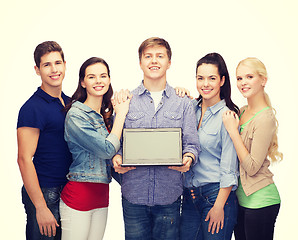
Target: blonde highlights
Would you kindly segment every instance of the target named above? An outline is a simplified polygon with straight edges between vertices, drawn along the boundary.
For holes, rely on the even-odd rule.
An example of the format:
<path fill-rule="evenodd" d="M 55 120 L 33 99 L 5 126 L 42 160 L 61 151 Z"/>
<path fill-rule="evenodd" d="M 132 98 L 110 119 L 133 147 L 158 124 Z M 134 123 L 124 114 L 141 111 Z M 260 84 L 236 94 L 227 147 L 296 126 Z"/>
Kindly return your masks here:
<path fill-rule="evenodd" d="M 278 140 L 277 136 L 278 128 L 278 121 L 276 118 L 276 111 L 272 106 L 270 99 L 267 93 L 264 90 L 264 97 L 267 104 L 272 110 L 274 114 L 275 123 L 276 125 L 276 129 L 269 147 L 268 152 L 268 156 L 270 160 L 274 163 L 275 162 L 281 161 L 283 158 L 283 153 L 279 152 L 278 149 Z M 267 71 L 265 66 L 259 59 L 250 57 L 239 62 L 237 69 L 240 65 L 244 65 L 253 69 L 258 75 L 267 79 L 268 77 Z"/>

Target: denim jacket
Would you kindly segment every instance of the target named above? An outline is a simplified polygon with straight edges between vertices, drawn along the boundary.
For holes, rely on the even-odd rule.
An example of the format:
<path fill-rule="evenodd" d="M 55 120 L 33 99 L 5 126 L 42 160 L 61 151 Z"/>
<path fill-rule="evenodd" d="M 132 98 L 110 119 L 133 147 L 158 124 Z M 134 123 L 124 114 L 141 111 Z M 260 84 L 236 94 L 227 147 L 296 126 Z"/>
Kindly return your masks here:
<path fill-rule="evenodd" d="M 113 134 L 109 134 L 107 130 L 102 116 L 84 104 L 76 100 L 72 105 L 66 116 L 64 137 L 72 154 L 73 161 L 70 167 L 69 172 L 67 175 L 68 180 L 72 181 L 85 182 L 108 183 L 111 181 L 111 162 L 110 160 L 118 150 L 120 146 L 120 140 Z"/>

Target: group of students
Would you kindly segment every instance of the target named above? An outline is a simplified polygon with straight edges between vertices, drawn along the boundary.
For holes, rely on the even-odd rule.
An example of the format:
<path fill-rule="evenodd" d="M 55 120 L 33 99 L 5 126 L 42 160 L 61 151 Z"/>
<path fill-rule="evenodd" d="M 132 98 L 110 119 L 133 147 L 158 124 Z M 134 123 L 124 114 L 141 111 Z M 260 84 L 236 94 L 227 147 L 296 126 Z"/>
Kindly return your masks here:
<path fill-rule="evenodd" d="M 224 60 L 219 53 L 211 53 L 198 60 L 196 68 L 196 85 L 200 97 L 192 101 L 188 90 L 181 88 L 172 88 L 167 81 L 166 74 L 171 65 L 171 48 L 166 40 L 155 37 L 146 40 L 139 46 L 139 61 L 143 74 L 143 82 L 132 92 L 127 91 L 113 92 L 108 64 L 101 58 L 93 57 L 86 60 L 80 68 L 78 86 L 71 99 L 62 92 L 62 81 L 65 75 L 65 59 L 61 47 L 54 41 L 43 42 L 36 47 L 34 54 L 36 72 L 41 78 L 41 85 L 20 110 L 17 124 L 18 162 L 24 185 L 22 189 L 22 199 L 27 216 L 26 240 L 44 239 L 83 240 L 102 239 L 105 231 L 109 201 L 109 184 L 113 176 L 121 184 L 123 214 L 126 240 L 162 239 L 167 240 L 200 240 L 231 239 L 233 231 L 237 240 L 273 239 L 274 227 L 280 206 L 280 197 L 269 168 L 270 161 L 279 161 L 284 156 L 278 151 L 277 132 L 278 124 L 268 96 L 264 90 L 267 80 L 267 73 L 264 64 L 256 58 L 247 58 L 239 63 L 236 70 L 237 87 L 249 104 L 240 109 L 232 102 L 229 73 Z M 150 166 L 122 167 L 122 147 L 121 136 L 123 128 L 182 128 L 183 166 Z"/>

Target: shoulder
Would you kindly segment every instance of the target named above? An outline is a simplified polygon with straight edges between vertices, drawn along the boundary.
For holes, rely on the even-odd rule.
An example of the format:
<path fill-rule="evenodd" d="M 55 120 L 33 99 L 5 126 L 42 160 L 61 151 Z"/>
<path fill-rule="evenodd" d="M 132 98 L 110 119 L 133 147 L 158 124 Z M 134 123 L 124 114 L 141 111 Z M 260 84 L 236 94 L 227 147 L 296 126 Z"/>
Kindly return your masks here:
<path fill-rule="evenodd" d="M 269 108 L 264 111 L 257 116 L 256 115 L 255 119 L 254 119 L 257 125 L 261 125 L 271 127 L 276 125 L 276 120 L 275 115 L 272 109 L 273 108 Z"/>

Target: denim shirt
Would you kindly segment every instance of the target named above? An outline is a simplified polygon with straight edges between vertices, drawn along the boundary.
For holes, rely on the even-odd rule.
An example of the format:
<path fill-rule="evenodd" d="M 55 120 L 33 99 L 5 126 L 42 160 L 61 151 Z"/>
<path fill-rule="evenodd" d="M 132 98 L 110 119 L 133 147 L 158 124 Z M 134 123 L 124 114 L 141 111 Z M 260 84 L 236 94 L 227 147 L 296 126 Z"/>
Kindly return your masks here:
<path fill-rule="evenodd" d="M 120 140 L 113 134 L 109 134 L 106 128 L 103 117 L 86 105 L 76 100 L 72 105 L 66 116 L 65 123 L 65 131 L 64 136 L 67 143 L 72 154 L 73 160 L 67 175 L 69 181 L 87 182 L 108 183 L 111 181 L 111 164 L 110 160 L 118 150 L 120 146 Z"/>
<path fill-rule="evenodd" d="M 161 100 L 156 110 L 150 92 L 141 84 L 138 88 L 132 91 L 133 97 L 130 103 L 130 107 L 125 122 L 125 128 L 182 128 L 182 150 L 183 154 L 187 152 L 193 153 L 197 159 L 198 153 L 198 137 L 196 131 L 196 120 L 192 102 L 186 97 L 182 98 L 177 96 L 174 89 L 167 84 L 163 92 Z M 167 166 L 142 166 L 123 174 L 121 186 L 123 197 L 131 203 L 150 206 L 157 205 L 166 205 L 174 203 L 182 193 L 183 187 L 182 176 L 181 172 L 169 169 Z M 122 154 L 120 148 L 119 154 Z"/>
<path fill-rule="evenodd" d="M 233 186 L 232 190 L 236 190 L 238 183 L 238 178 L 239 174 L 237 154 L 232 141 L 228 133 L 223 124 L 222 116 L 225 111 L 229 110 L 224 100 L 219 101 L 215 106 L 208 107 L 203 117 L 201 125 L 198 131 L 200 146 L 200 150 L 199 159 L 196 165 L 194 165 L 192 169 L 185 174 L 185 187 L 199 187 L 211 183 L 220 182 L 220 188 L 224 188 Z M 201 106 L 199 105 L 197 100 L 193 100 L 193 101 L 198 122 L 201 117 Z"/>

